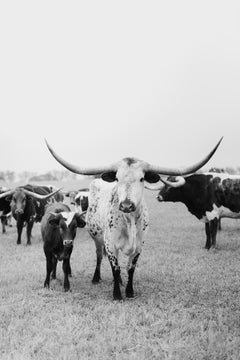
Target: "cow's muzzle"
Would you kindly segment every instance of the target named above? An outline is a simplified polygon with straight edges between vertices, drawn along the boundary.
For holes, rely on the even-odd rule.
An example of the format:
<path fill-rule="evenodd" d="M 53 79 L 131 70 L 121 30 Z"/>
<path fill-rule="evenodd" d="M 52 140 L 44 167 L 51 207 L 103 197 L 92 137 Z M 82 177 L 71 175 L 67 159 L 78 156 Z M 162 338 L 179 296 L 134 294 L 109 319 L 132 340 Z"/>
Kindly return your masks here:
<path fill-rule="evenodd" d="M 125 213 L 130 213 L 136 210 L 136 206 L 135 205 L 132 201 L 128 200 L 123 200 L 125 201 L 120 202 L 119 206 L 119 210 Z"/>
<path fill-rule="evenodd" d="M 73 240 L 63 240 L 63 245 L 67 247 L 72 247 L 73 245 Z"/>
<path fill-rule="evenodd" d="M 15 212 L 17 214 L 23 214 L 24 210 L 23 212 L 23 209 L 16 209 Z"/>

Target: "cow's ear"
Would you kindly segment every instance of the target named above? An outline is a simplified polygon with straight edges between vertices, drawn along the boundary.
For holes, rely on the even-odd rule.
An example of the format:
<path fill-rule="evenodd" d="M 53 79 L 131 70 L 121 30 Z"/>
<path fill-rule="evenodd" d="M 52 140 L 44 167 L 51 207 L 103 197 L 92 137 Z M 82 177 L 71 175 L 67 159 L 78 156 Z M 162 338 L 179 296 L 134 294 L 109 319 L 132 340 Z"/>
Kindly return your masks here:
<path fill-rule="evenodd" d="M 69 192 L 65 193 L 65 196 L 68 197 L 69 197 Z"/>
<path fill-rule="evenodd" d="M 112 171 L 111 172 L 107 172 L 102 174 L 101 176 L 102 180 L 103 180 L 107 182 L 114 182 L 116 179 L 116 172 Z"/>
<path fill-rule="evenodd" d="M 9 203 L 12 199 L 12 195 L 8 195 L 10 196 L 6 196 L 5 198 Z"/>
<path fill-rule="evenodd" d="M 83 215 L 79 214 L 75 214 L 75 217 L 77 221 L 77 226 L 81 228 L 85 227 L 86 223 L 84 219 L 83 220 L 83 216 L 85 216 L 85 214 Z"/>
<path fill-rule="evenodd" d="M 151 183 L 156 183 L 160 180 L 160 176 L 156 173 L 155 172 L 147 171 L 145 174 L 144 179 L 146 182 Z"/>

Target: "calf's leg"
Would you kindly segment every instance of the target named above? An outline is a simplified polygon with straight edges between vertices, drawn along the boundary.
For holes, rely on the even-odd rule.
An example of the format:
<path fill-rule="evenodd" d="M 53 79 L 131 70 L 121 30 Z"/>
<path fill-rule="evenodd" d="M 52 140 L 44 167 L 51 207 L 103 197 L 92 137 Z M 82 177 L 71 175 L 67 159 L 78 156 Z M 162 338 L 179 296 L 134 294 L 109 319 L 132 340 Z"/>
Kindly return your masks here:
<path fill-rule="evenodd" d="M 49 289 L 50 281 L 50 275 L 52 271 L 53 267 L 53 262 L 52 257 L 53 257 L 51 253 L 49 253 L 44 250 L 45 251 L 46 261 L 46 278 L 44 282 L 44 287 L 48 287 Z"/>
<path fill-rule="evenodd" d="M 69 291 L 70 289 L 70 285 L 68 277 L 71 272 L 70 262 L 70 258 L 66 259 L 64 259 L 63 262 L 62 269 L 63 267 L 64 277 L 64 289 L 65 291 Z"/>

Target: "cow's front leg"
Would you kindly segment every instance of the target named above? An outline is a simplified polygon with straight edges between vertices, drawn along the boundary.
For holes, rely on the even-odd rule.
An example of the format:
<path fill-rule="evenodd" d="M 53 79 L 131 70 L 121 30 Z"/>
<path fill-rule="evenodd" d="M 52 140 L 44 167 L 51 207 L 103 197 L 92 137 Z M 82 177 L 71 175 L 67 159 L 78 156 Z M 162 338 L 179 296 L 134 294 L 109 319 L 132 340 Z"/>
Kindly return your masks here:
<path fill-rule="evenodd" d="M 96 253 L 97 259 L 96 266 L 94 274 L 92 281 L 93 284 L 98 284 L 101 279 L 101 264 L 103 256 L 103 245 L 95 240 L 96 249 Z"/>
<path fill-rule="evenodd" d="M 70 289 L 70 285 L 68 277 L 71 273 L 70 260 L 70 258 L 66 259 L 64 259 L 63 262 L 62 269 L 63 267 L 64 277 L 64 291 L 69 291 Z"/>
<path fill-rule="evenodd" d="M 6 229 L 7 219 L 6 215 L 1 215 L 2 230 L 2 233 L 6 233 Z"/>
<path fill-rule="evenodd" d="M 17 244 L 21 244 L 21 239 L 22 231 L 24 223 L 25 222 L 21 219 L 18 219 L 17 222 L 17 231 L 18 233 Z"/>
<path fill-rule="evenodd" d="M 217 218 L 213 219 L 210 223 L 211 236 L 212 240 L 212 247 L 216 248 L 216 237 L 218 228 L 218 224 L 219 222 Z"/>
<path fill-rule="evenodd" d="M 207 223 L 205 223 L 206 240 L 205 248 L 209 250 L 211 246 L 211 236 L 210 225 L 208 221 Z"/>
<path fill-rule="evenodd" d="M 45 251 L 46 261 L 46 278 L 44 282 L 44 287 L 45 287 L 49 288 L 50 280 L 50 275 L 53 268 L 52 254 L 48 252 Z"/>
<path fill-rule="evenodd" d="M 56 273 L 57 263 L 58 261 L 55 255 L 54 257 L 53 255 L 52 260 L 52 279 L 56 279 Z"/>
<path fill-rule="evenodd" d="M 118 250 L 116 249 L 109 249 L 109 246 L 106 246 L 106 250 L 107 254 L 111 267 L 113 275 L 114 284 L 113 293 L 113 299 L 116 300 L 122 300 L 122 296 L 120 288 L 120 278 L 121 280 L 120 271 L 120 267 L 118 263 Z"/>
<path fill-rule="evenodd" d="M 135 297 L 134 296 L 133 283 L 133 277 L 136 265 L 137 262 L 140 254 L 140 252 L 135 255 L 129 258 L 128 267 L 128 282 L 126 288 L 126 297 L 131 298 Z"/>
<path fill-rule="evenodd" d="M 31 245 L 31 234 L 34 222 L 35 221 L 29 220 L 29 222 L 27 222 L 27 227 L 26 231 L 27 237 L 27 245 Z"/>

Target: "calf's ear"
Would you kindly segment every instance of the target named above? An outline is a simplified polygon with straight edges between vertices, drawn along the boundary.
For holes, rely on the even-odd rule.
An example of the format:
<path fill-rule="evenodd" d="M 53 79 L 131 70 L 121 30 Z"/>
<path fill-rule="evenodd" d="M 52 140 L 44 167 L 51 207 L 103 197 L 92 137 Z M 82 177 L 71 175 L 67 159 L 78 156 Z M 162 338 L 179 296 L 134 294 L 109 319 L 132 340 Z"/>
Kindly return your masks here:
<path fill-rule="evenodd" d="M 154 173 L 156 172 L 147 171 L 145 174 L 144 179 L 146 182 L 151 183 L 157 183 L 160 179 L 160 178 L 159 174 Z"/>
<path fill-rule="evenodd" d="M 103 180 L 107 182 L 114 182 L 116 179 L 116 172 L 112 171 L 111 172 L 107 172 L 102 174 L 101 176 L 102 180 Z"/>
<path fill-rule="evenodd" d="M 48 221 L 50 225 L 55 226 L 59 226 L 60 220 L 62 217 L 62 215 L 60 214 L 56 215 L 53 216 L 55 217 L 50 218 Z"/>
<path fill-rule="evenodd" d="M 81 228 L 85 227 L 86 223 L 84 219 L 83 220 L 83 216 L 85 216 L 85 214 L 83 215 L 79 214 L 75 214 L 75 215 L 77 222 L 77 226 Z"/>

